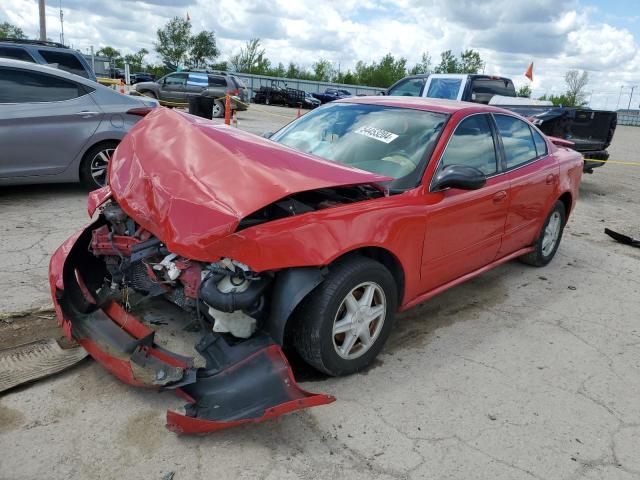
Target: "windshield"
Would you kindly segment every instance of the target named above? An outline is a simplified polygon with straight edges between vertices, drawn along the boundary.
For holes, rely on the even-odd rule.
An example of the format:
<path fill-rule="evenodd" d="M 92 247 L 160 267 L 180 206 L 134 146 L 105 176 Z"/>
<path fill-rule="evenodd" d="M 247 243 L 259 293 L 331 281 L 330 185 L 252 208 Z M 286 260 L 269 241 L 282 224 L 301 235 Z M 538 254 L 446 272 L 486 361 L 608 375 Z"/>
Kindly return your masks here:
<path fill-rule="evenodd" d="M 426 96 L 430 98 L 436 98 L 453 100 L 457 100 L 462 80 L 453 78 L 431 78 L 429 88 Z"/>
<path fill-rule="evenodd" d="M 338 103 L 331 103 L 308 113 L 285 127 L 270 138 L 275 141 L 303 152 L 313 154 L 332 162 L 391 177 L 395 180 L 388 186 L 393 189 L 402 189 L 411 188 L 420 183 L 423 171 L 447 118 L 446 114 L 417 110 L 377 105 Z"/>

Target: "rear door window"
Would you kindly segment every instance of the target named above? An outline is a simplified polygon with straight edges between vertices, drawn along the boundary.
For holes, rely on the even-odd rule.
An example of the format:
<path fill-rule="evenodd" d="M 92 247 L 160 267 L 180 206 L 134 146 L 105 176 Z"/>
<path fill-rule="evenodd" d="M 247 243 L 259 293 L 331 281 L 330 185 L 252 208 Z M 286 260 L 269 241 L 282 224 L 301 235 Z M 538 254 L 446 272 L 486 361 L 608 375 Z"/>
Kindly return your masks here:
<path fill-rule="evenodd" d="M 39 54 L 44 58 L 47 63 L 52 64 L 57 64 L 60 69 L 86 78 L 90 78 L 86 70 L 74 54 L 47 50 L 38 50 Z"/>
<path fill-rule="evenodd" d="M 507 167 L 509 169 L 528 163 L 538 157 L 531 130 L 528 124 L 520 119 L 506 115 L 494 115 L 495 120 L 503 143 Z"/>
<path fill-rule="evenodd" d="M 391 89 L 388 93 L 389 95 L 398 96 L 421 96 L 422 90 L 424 86 L 425 82 L 425 78 L 416 78 L 412 79 L 409 79 L 402 82 Z"/>
<path fill-rule="evenodd" d="M 453 100 L 457 100 L 463 79 L 455 78 L 435 78 L 431 77 L 430 84 L 426 96 L 430 98 L 436 98 Z"/>
<path fill-rule="evenodd" d="M 497 159 L 493 135 L 489 122 L 485 114 L 471 116 L 462 121 L 456 128 L 448 143 L 445 151 L 442 155 L 440 169 L 452 165 L 464 165 L 474 167 L 480 170 L 486 175 L 494 175 L 497 171 Z"/>
<path fill-rule="evenodd" d="M 0 57 L 8 58 L 18 60 L 30 62 L 35 63 L 35 60 L 33 58 L 25 49 L 21 48 L 10 47 L 0 46 Z"/>
<path fill-rule="evenodd" d="M 497 78 L 477 78 L 473 80 L 472 86 L 471 97 L 472 101 L 477 103 L 488 104 L 494 95 L 513 97 L 517 96 L 515 90 L 512 80 Z"/>
<path fill-rule="evenodd" d="M 214 75 L 209 75 L 208 79 L 208 83 L 209 87 L 223 87 L 223 88 L 227 86 L 227 82 L 225 78 L 225 77 Z"/>
<path fill-rule="evenodd" d="M 86 92 L 82 86 L 71 81 L 54 76 L 31 71 L 5 68 L 0 68 L 0 103 L 23 103 L 46 102 L 55 102 L 69 100 L 84 95 Z"/>

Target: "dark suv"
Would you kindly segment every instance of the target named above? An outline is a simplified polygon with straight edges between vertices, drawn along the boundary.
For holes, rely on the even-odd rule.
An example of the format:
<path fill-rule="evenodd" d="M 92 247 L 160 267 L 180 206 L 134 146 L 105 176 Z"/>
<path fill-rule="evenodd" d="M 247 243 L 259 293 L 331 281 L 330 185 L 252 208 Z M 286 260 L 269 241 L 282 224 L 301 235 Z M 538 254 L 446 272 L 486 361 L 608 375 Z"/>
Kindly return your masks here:
<path fill-rule="evenodd" d="M 14 39 L 4 39 L 0 41 L 0 57 L 8 58 L 17 60 L 46 65 L 53 65 L 62 70 L 96 81 L 96 77 L 90 65 L 79 52 L 59 43 L 34 40 Z"/>
<path fill-rule="evenodd" d="M 143 95 L 158 99 L 161 104 L 168 106 L 187 106 L 188 98 L 195 95 L 210 97 L 212 101 L 211 117 L 220 118 L 224 116 L 224 97 L 227 92 L 231 94 L 232 109 L 240 111 L 247 109 L 247 89 L 240 79 L 235 76 L 225 72 L 182 71 L 169 74 L 154 82 L 142 82 L 134 84 L 136 91 Z"/>

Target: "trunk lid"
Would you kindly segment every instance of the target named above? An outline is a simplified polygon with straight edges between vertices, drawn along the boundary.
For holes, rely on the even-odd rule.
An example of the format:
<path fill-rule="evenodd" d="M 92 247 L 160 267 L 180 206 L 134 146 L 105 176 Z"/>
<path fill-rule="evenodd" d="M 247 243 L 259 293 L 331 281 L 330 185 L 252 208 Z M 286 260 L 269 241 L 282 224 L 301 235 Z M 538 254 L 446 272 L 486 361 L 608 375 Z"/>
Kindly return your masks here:
<path fill-rule="evenodd" d="M 273 202 L 295 193 L 322 188 L 388 181 L 390 178 L 333 163 L 302 153 L 255 135 L 223 125 L 217 125 L 207 120 L 161 107 L 154 110 L 135 126 L 119 145 L 110 163 L 110 185 L 113 197 L 130 216 L 165 243 L 171 251 L 193 259 L 208 261 L 216 255 L 207 249 L 219 239 L 234 232 L 242 218 Z"/>

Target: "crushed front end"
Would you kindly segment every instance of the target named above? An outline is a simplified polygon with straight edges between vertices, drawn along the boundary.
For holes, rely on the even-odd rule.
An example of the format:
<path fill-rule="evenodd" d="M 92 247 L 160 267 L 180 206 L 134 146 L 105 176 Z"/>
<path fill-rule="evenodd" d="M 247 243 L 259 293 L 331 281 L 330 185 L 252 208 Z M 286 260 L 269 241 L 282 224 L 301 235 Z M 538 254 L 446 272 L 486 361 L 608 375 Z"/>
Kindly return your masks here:
<path fill-rule="evenodd" d="M 266 326 L 269 307 L 266 291 L 273 288 L 274 274 L 269 272 L 257 273 L 241 263 L 224 257 L 213 263 L 185 258 L 168 250 L 165 244 L 126 214 L 115 201 L 107 200 L 95 222 L 69 239 L 53 255 L 50 265 L 50 280 L 56 312 L 67 336 L 77 341 L 98 361 L 124 382 L 136 386 L 174 391 L 188 402 L 184 414 L 171 411 L 167 412 L 167 428 L 180 433 L 201 433 L 252 422 L 258 422 L 295 410 L 333 402 L 332 396 L 308 393 L 298 386 L 280 345 L 281 339 L 276 342 Z"/>

